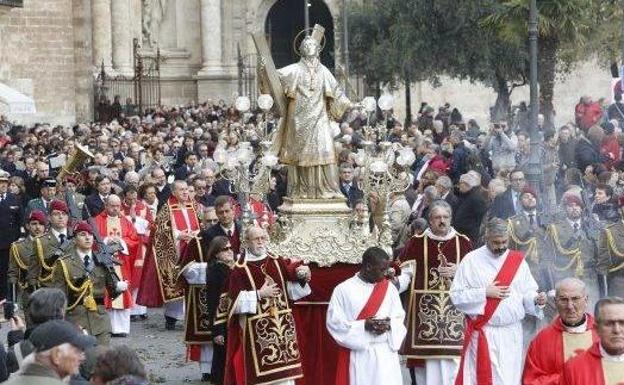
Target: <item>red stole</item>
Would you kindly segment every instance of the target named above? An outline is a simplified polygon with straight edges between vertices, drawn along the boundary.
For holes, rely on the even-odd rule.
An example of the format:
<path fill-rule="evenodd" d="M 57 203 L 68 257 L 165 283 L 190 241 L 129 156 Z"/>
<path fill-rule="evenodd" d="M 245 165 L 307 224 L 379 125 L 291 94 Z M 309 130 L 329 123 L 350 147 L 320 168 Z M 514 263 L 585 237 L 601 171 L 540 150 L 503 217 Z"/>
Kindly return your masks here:
<path fill-rule="evenodd" d="M 171 196 L 168 201 L 172 219 L 172 224 L 175 230 L 183 232 L 186 231 L 198 231 L 200 228 L 199 222 L 193 202 L 189 201 L 185 203 L 181 203 L 173 196 Z M 180 239 L 179 244 L 179 257 L 185 254 L 188 243 Z M 186 210 L 188 221 L 188 225 L 183 213 L 182 210 Z"/>
<path fill-rule="evenodd" d="M 455 385 L 463 385 L 463 379 L 464 361 L 471 339 L 473 332 L 478 333 L 477 352 L 476 366 L 477 374 L 477 385 L 492 385 L 492 374 L 491 363 L 487 338 L 483 329 L 493 315 L 501 301 L 501 298 L 487 298 L 484 313 L 473 319 L 466 317 L 466 328 L 459 370 L 455 383 Z M 508 256 L 494 280 L 500 286 L 509 286 L 513 280 L 518 269 L 524 259 L 523 253 L 515 250 L 510 250 Z"/>
<path fill-rule="evenodd" d="M 356 320 L 364 320 L 375 316 L 381 305 L 385 297 L 388 288 L 389 282 L 386 278 L 375 285 L 366 303 L 360 312 Z M 349 366 L 350 368 L 350 349 L 340 346 L 337 359 L 336 380 L 335 385 L 348 385 L 350 382 Z"/>

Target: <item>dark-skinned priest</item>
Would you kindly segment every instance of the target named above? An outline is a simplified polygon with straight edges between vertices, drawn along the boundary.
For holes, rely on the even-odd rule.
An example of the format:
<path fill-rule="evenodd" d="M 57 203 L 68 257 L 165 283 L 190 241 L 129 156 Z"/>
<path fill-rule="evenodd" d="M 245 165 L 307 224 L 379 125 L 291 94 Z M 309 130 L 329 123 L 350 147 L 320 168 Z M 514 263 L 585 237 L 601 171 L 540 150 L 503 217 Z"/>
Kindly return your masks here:
<path fill-rule="evenodd" d="M 402 385 L 402 378 L 398 351 L 406 334 L 404 323 L 405 315 L 397 289 L 386 277 L 388 270 L 390 258 L 384 250 L 378 247 L 371 247 L 364 252 L 360 272 L 338 285 L 334 290 L 327 311 L 326 325 L 330 334 L 340 346 L 335 385 Z"/>

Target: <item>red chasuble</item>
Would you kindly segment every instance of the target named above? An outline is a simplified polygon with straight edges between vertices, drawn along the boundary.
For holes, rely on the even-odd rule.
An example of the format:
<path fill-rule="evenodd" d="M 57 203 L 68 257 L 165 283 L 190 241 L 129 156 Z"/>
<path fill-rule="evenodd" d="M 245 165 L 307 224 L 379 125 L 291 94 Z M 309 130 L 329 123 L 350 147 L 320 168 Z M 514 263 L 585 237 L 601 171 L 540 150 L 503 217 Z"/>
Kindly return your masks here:
<path fill-rule="evenodd" d="M 385 297 L 387 292 L 389 281 L 385 279 L 375 285 L 366 303 L 359 314 L 356 320 L 364 320 L 375 316 Z M 350 366 L 350 350 L 343 347 L 339 348 L 336 372 L 336 385 L 350 385 L 350 380 L 349 368 Z"/>
<path fill-rule="evenodd" d="M 190 230 L 196 232 L 199 228 L 199 223 L 196 213 L 194 203 L 190 201 L 184 204 L 179 203 L 175 197 L 171 196 L 158 212 L 153 229 L 150 244 L 146 256 L 140 287 L 137 296 L 137 303 L 149 307 L 161 307 L 163 303 L 175 301 L 184 298 L 184 287 L 180 283 L 178 279 L 181 267 L 180 263 L 187 251 L 187 242 L 175 240 L 174 229 L 180 231 Z M 187 213 L 188 222 L 184 216 L 183 209 Z M 197 237 L 192 242 L 198 242 Z"/>
<path fill-rule="evenodd" d="M 408 358 L 408 367 L 415 367 L 420 359 L 435 358 L 443 358 L 454 359 L 460 356 L 463 341 L 464 321 L 464 315 L 455 308 L 451 302 L 449 293 L 451 280 L 442 278 L 439 274 L 437 269 L 444 263 L 453 263 L 458 265 L 465 255 L 473 249 L 469 238 L 459 233 L 447 240 L 440 241 L 430 238 L 425 231 L 422 235 L 413 237 L 408 241 L 399 258 L 402 266 L 413 264 L 415 272 L 407 292 L 407 334 L 402 347 L 400 353 Z"/>
<path fill-rule="evenodd" d="M 228 321 L 227 354 L 224 385 L 258 385 L 299 378 L 303 376 L 301 359 L 293 315 L 287 295 L 286 282 L 297 280 L 295 270 L 300 264 L 282 258 L 271 256 L 259 261 L 245 261 L 243 255 L 230 273 L 228 290 L 232 303 Z M 280 296 L 273 298 L 265 298 L 258 301 L 256 314 L 234 314 L 241 291 L 255 291 L 261 288 L 268 276 L 271 278 L 280 289 Z"/>
<path fill-rule="evenodd" d="M 489 348 L 487 338 L 483 329 L 487 324 L 493 315 L 501 301 L 501 298 L 487 298 L 483 315 L 480 315 L 473 319 L 466 317 L 466 328 L 464 341 L 458 375 L 456 378 L 455 385 L 463 385 L 464 360 L 469 346 L 472 339 L 472 333 L 478 333 L 476 352 L 477 385 L 492 385 L 492 366 L 489 354 Z M 509 286 L 513 280 L 524 258 L 523 252 L 514 250 L 510 250 L 508 255 L 499 272 L 493 281 L 499 283 L 499 286 Z"/>
<path fill-rule="evenodd" d="M 591 347 L 593 343 L 598 342 L 598 337 L 594 329 L 594 320 L 591 315 L 587 314 L 586 333 L 568 333 L 558 317 L 547 327 L 540 331 L 533 340 L 530 345 L 527 352 L 523 374 L 523 385 L 558 385 L 565 362 Z"/>
<path fill-rule="evenodd" d="M 114 266 L 117 274 L 121 280 L 130 281 L 132 273 L 132 266 L 131 262 L 135 259 L 139 244 L 139 240 L 132 223 L 122 216 L 114 217 L 109 217 L 104 210 L 93 219 L 97 230 L 103 239 L 110 237 L 121 237 L 126 244 L 128 251 L 128 256 L 120 252 L 116 254 L 116 258 L 121 262 L 121 266 Z M 111 301 L 109 295 L 105 296 L 105 304 L 107 309 L 130 309 L 133 305 L 132 295 L 129 288 L 121 295 Z"/>
<path fill-rule="evenodd" d="M 624 385 L 624 362 L 613 362 L 607 361 L 602 358 L 598 342 L 592 345 L 587 351 L 571 359 L 565 364 L 559 385 Z"/>
<path fill-rule="evenodd" d="M 141 277 L 143 269 L 145 256 L 149 242 L 149 238 L 150 234 L 149 231 L 145 234 L 138 234 L 139 240 L 139 246 L 135 258 L 131 261 L 132 271 L 130 283 L 131 288 L 134 289 L 139 287 L 141 281 Z M 151 228 L 153 224 L 153 218 L 150 210 L 143 202 L 137 201 L 134 207 L 131 207 L 122 202 L 122 210 L 127 219 L 131 220 L 131 212 L 133 211 L 136 217 L 144 219 L 149 223 L 149 227 Z"/>

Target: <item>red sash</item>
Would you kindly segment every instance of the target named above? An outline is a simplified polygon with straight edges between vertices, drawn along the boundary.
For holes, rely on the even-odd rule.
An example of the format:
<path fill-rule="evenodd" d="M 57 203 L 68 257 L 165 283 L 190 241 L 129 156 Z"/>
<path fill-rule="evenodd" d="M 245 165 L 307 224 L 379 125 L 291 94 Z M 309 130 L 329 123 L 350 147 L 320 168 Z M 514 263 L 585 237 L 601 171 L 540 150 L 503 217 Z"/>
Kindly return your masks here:
<path fill-rule="evenodd" d="M 386 278 L 375 285 L 366 303 L 359 314 L 356 320 L 363 320 L 373 317 L 377 312 L 385 297 L 388 288 L 389 282 Z M 335 385 L 349 385 L 350 381 L 349 367 L 350 365 L 350 349 L 340 346 L 339 347 L 336 372 L 336 380 Z"/>
<path fill-rule="evenodd" d="M 501 301 L 501 298 L 487 298 L 484 313 L 473 319 L 466 317 L 466 327 L 460 365 L 458 374 L 456 378 L 455 385 L 463 385 L 463 373 L 465 356 L 472 337 L 473 332 L 478 333 L 476 369 L 477 373 L 477 385 L 492 385 L 492 373 L 488 342 L 483 328 L 490 320 Z M 500 286 L 509 286 L 513 279 L 524 258 L 523 252 L 514 250 L 510 250 L 508 256 L 494 280 Z"/>

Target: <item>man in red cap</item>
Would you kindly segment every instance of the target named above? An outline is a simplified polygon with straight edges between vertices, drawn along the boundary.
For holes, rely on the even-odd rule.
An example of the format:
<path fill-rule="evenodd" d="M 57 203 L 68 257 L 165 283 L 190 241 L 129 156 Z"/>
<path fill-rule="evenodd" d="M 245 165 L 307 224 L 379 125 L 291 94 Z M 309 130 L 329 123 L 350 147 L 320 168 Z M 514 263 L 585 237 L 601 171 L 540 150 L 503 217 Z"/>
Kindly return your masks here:
<path fill-rule="evenodd" d="M 114 281 L 111 271 L 96 258 L 93 249 L 94 243 L 93 228 L 86 222 L 79 222 L 74 229 L 74 241 L 75 247 L 71 248 L 61 257 L 55 261 L 50 286 L 59 288 L 65 292 L 68 300 L 66 319 L 71 322 L 78 324 L 97 339 L 99 345 L 108 345 L 110 341 L 111 328 L 110 317 L 105 308 L 105 296 L 109 293 L 116 297 L 124 290 L 123 285 Z"/>
<path fill-rule="evenodd" d="M 121 200 L 117 195 L 111 194 L 106 198 L 104 211 L 97 215 L 94 221 L 97 231 L 103 239 L 104 243 L 110 244 L 115 243 L 121 246 L 122 250 L 116 254 L 116 258 L 121 262 L 121 266 L 114 266 L 119 279 L 127 286 L 123 289 L 123 294 L 117 298 L 107 297 L 106 306 L 111 316 L 112 336 L 126 337 L 130 331 L 130 310 L 133 305 L 132 296 L 129 289 L 129 284 L 132 274 L 132 263 L 136 259 L 139 243 L 139 239 L 136 231 L 132 223 L 122 214 L 121 207 Z"/>
<path fill-rule="evenodd" d="M 48 232 L 35 241 L 34 256 L 34 260 L 30 267 L 28 274 L 30 280 L 35 282 L 36 287 L 43 286 L 47 286 L 48 279 L 50 276 L 55 259 L 59 257 L 62 252 L 62 249 L 67 250 L 71 243 L 70 237 L 71 235 L 68 226 L 69 212 L 66 202 L 56 199 L 50 202 L 49 209 L 50 213 L 49 216 L 50 228 Z"/>
<path fill-rule="evenodd" d="M 35 263 L 36 244 L 36 240 L 44 235 L 47 222 L 45 214 L 39 210 L 33 210 L 28 219 L 26 227 L 29 233 L 27 237 L 14 242 L 11 248 L 8 275 L 9 286 L 10 290 L 9 297 L 14 301 L 20 300 L 22 307 L 26 304 L 29 294 L 36 289 L 36 280 L 33 281 L 28 275 L 31 265 Z"/>
<path fill-rule="evenodd" d="M 569 192 L 564 194 L 562 201 L 566 216 L 557 219 L 547 226 L 547 235 L 551 251 L 548 255 L 550 260 L 548 262 L 550 277 L 556 282 L 569 277 L 574 277 L 583 280 L 586 285 L 585 289 L 589 298 L 589 305 L 592 309 L 597 300 L 601 297 L 598 282 L 598 278 L 596 270 L 596 263 L 598 255 L 599 225 L 591 218 L 584 215 L 584 205 L 582 199 L 577 194 Z"/>
<path fill-rule="evenodd" d="M 508 218 L 509 234 L 510 239 L 509 246 L 512 249 L 521 251 L 525 254 L 525 258 L 530 270 L 538 285 L 540 291 L 547 291 L 552 289 L 554 284 L 550 278 L 544 259 L 549 254 L 549 245 L 547 241 L 546 228 L 542 222 L 543 214 L 538 213 L 537 194 L 530 186 L 525 186 L 522 190 L 519 196 L 519 201 L 521 209 L 516 215 Z M 540 323 L 537 317 L 528 314 L 523 321 L 523 333 L 525 348 L 539 329 Z"/>
<path fill-rule="evenodd" d="M 607 277 L 607 295 L 614 296 L 624 297 L 624 221 L 619 221 L 608 225 L 601 231 L 599 244 L 598 257 L 596 269 L 599 274 Z M 621 214 L 624 206 L 624 196 L 620 196 L 618 202 Z"/>

